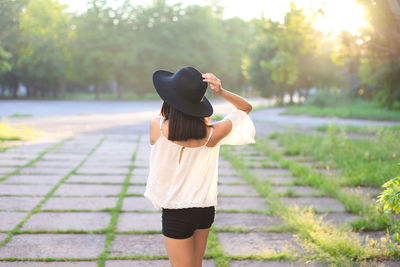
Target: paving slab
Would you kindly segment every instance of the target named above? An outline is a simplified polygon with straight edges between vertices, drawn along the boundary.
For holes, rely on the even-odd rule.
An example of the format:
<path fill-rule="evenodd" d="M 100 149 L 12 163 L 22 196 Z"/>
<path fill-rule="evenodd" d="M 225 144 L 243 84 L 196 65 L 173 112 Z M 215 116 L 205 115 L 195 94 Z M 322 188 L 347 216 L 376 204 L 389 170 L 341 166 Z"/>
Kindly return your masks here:
<path fill-rule="evenodd" d="M 78 261 L 68 262 L 64 261 L 54 262 L 50 262 L 28 261 L 16 261 L 12 262 L 8 261 L 0 261 L 0 267 L 97 267 L 98 265 L 96 261 Z"/>
<path fill-rule="evenodd" d="M 110 221 L 111 217 L 110 213 L 102 212 L 39 212 L 32 215 L 25 223 L 21 229 L 24 230 L 88 230 L 99 230 L 104 228 L 108 226 Z"/>
<path fill-rule="evenodd" d="M 383 190 L 383 188 L 378 187 L 362 186 L 358 186 L 356 187 L 342 187 L 341 190 L 344 190 L 342 191 L 353 193 L 357 195 L 362 196 L 369 198 L 372 198 L 378 196 Z"/>
<path fill-rule="evenodd" d="M 90 161 L 86 161 L 84 165 L 81 167 L 96 168 L 129 168 L 132 163 L 133 162 L 129 159 L 122 161 L 104 161 L 100 162 Z"/>
<path fill-rule="evenodd" d="M 131 157 L 115 157 L 114 155 L 112 156 L 97 155 L 93 155 L 84 163 L 87 164 L 96 164 L 105 163 L 106 165 L 109 164 L 123 164 L 127 166 L 132 162 Z"/>
<path fill-rule="evenodd" d="M 134 164 L 135 167 L 140 168 L 148 168 L 149 166 L 149 160 L 147 159 L 148 160 L 135 159 Z"/>
<path fill-rule="evenodd" d="M 69 168 L 63 167 L 56 168 L 46 167 L 28 167 L 21 169 L 19 173 L 22 174 L 34 174 L 39 175 L 37 174 L 47 175 L 45 174 L 53 175 L 57 174 L 66 175 L 73 169 L 73 167 Z"/>
<path fill-rule="evenodd" d="M 253 231 L 259 231 L 264 230 L 271 227 L 281 227 L 284 223 L 282 219 L 277 217 L 263 214 L 247 213 L 231 213 L 217 212 L 215 216 L 215 221 L 213 225 L 219 228 L 231 227 L 236 228 L 240 228 Z"/>
<path fill-rule="evenodd" d="M 296 262 L 292 262 L 283 260 L 282 261 L 268 260 L 263 261 L 257 260 L 232 260 L 228 263 L 230 267 L 240 267 L 244 266 L 249 267 L 303 267 L 307 266 L 314 267 L 328 267 L 329 265 L 319 262 L 315 261 L 305 262 L 300 261 Z"/>
<path fill-rule="evenodd" d="M 279 162 L 267 161 L 249 161 L 251 162 L 247 162 L 246 165 L 249 170 L 256 168 L 281 168 L 281 164 L 280 166 Z"/>
<path fill-rule="evenodd" d="M 50 160 L 61 161 L 59 160 L 66 161 L 81 162 L 86 156 L 86 154 L 69 154 L 63 153 L 61 154 L 57 153 L 53 153 L 52 152 L 45 154 L 42 158 L 42 160 Z"/>
<path fill-rule="evenodd" d="M 26 164 L 30 160 L 22 159 L 1 159 L 0 162 L 0 166 L 1 168 L 6 167 L 18 167 Z"/>
<path fill-rule="evenodd" d="M 127 192 L 125 193 L 130 194 L 139 194 L 143 195 L 145 191 L 145 187 L 147 186 L 143 185 L 130 185 L 129 187 L 128 185 Z"/>
<path fill-rule="evenodd" d="M 96 183 L 123 183 L 125 178 L 125 175 L 87 175 L 82 174 L 78 175 L 72 175 L 68 178 L 68 182 L 77 182 Z"/>
<path fill-rule="evenodd" d="M 61 167 L 71 169 L 75 168 L 80 162 L 81 161 L 72 161 L 54 160 L 38 160 L 33 166 L 37 168 L 47 168 L 51 167 L 52 168 L 56 168 Z"/>
<path fill-rule="evenodd" d="M 280 194 L 285 194 L 289 191 L 291 191 L 295 193 L 296 195 L 303 196 L 322 195 L 324 195 L 324 192 L 321 190 L 314 188 L 310 186 L 299 186 L 295 185 L 291 186 L 282 186 L 284 185 L 276 186 L 274 185 L 269 188 L 274 192 L 276 192 Z"/>
<path fill-rule="evenodd" d="M 34 154 L 16 154 L 4 152 L 2 153 L 0 153 L 0 160 L 20 160 L 28 162 L 29 161 L 37 157 L 40 153 Z"/>
<path fill-rule="evenodd" d="M 233 168 L 230 162 L 228 161 L 223 160 L 219 160 L 218 165 L 219 168 Z"/>
<path fill-rule="evenodd" d="M 369 267 L 399 267 L 400 265 L 400 261 L 398 260 L 378 260 L 373 262 L 371 261 L 370 261 L 364 266 Z"/>
<path fill-rule="evenodd" d="M 152 211 L 161 210 L 161 208 L 159 209 L 155 209 L 151 202 L 151 201 L 144 197 L 125 197 L 123 200 L 122 210 L 124 211 L 139 210 L 150 210 Z"/>
<path fill-rule="evenodd" d="M 265 181 L 266 181 L 274 185 L 293 185 L 294 179 L 295 178 L 289 177 L 264 177 L 264 179 L 259 179 Z"/>
<path fill-rule="evenodd" d="M 0 196 L 0 210 L 5 210 L 9 211 L 16 210 L 30 210 L 40 202 L 44 197 L 22 197 L 12 196 L 8 197 Z"/>
<path fill-rule="evenodd" d="M 321 217 L 323 218 L 322 221 L 327 222 L 334 223 L 332 224 L 338 225 L 347 224 L 352 221 L 356 220 L 360 218 L 358 215 L 352 213 L 344 212 L 328 212 L 330 213 L 319 214 L 315 214 L 316 217 Z"/>
<path fill-rule="evenodd" d="M 304 207 L 311 206 L 318 212 L 344 212 L 345 210 L 344 205 L 339 201 L 333 198 L 327 197 L 280 197 L 279 199 L 286 205 L 291 205 L 289 206 L 297 205 L 300 207 Z"/>
<path fill-rule="evenodd" d="M 122 185 L 112 185 L 90 184 L 62 184 L 54 193 L 54 195 L 63 196 L 70 196 L 74 195 L 79 196 L 87 196 L 94 195 L 98 196 L 111 195 L 118 195 L 122 189 Z"/>
<path fill-rule="evenodd" d="M 48 185 L 18 185 L 2 184 L 0 187 L 0 195 L 36 195 L 45 196 L 53 187 L 54 186 Z"/>
<path fill-rule="evenodd" d="M 15 171 L 18 168 L 16 167 L 0 167 L 0 176 L 2 176 Z"/>
<path fill-rule="evenodd" d="M 114 239 L 112 242 L 110 250 L 110 256 L 125 256 L 146 255 L 167 256 L 162 234 L 137 234 L 133 235 L 127 234 L 116 234 Z"/>
<path fill-rule="evenodd" d="M 115 208 L 118 198 L 119 197 L 50 197 L 44 204 L 41 208 L 41 210 L 48 210 L 52 209 L 53 210 L 99 210 L 109 208 Z"/>
<path fill-rule="evenodd" d="M 140 231 L 152 230 L 161 231 L 162 229 L 162 215 L 160 212 L 154 213 L 125 212 L 120 214 L 118 220 L 117 227 L 117 231 L 133 231 L 131 230 Z"/>
<path fill-rule="evenodd" d="M 242 178 L 238 176 L 219 176 L 218 179 L 218 183 L 222 184 L 235 183 L 239 183 L 246 184 L 247 182 Z"/>
<path fill-rule="evenodd" d="M 247 185 L 218 185 L 218 194 L 231 195 L 250 196 L 259 196 L 257 192 L 254 188 L 254 187 Z"/>
<path fill-rule="evenodd" d="M 235 169 L 231 168 L 225 168 L 219 167 L 218 172 L 218 174 L 222 176 L 226 176 L 239 175 L 239 174 Z"/>
<path fill-rule="evenodd" d="M 251 255 L 261 255 L 265 256 L 290 250 L 292 248 L 298 251 L 302 249 L 295 241 L 293 234 L 281 232 L 277 233 L 271 232 L 250 232 L 248 233 L 217 233 L 218 239 L 226 255 L 250 256 Z"/>
<path fill-rule="evenodd" d="M 311 162 L 311 158 L 309 156 L 301 155 L 290 156 L 288 155 L 284 155 L 282 158 L 285 160 L 293 160 L 298 162 L 302 162 L 306 161 Z"/>
<path fill-rule="evenodd" d="M 362 245 L 365 245 L 366 243 L 366 237 L 368 236 L 369 243 L 372 240 L 376 240 L 378 244 L 385 244 L 385 242 L 383 242 L 382 238 L 385 238 L 386 240 L 386 230 L 380 230 L 376 231 L 367 231 L 359 232 L 358 235 Z"/>
<path fill-rule="evenodd" d="M 148 176 L 144 175 L 132 175 L 130 181 L 132 183 L 146 183 L 148 178 Z"/>
<path fill-rule="evenodd" d="M 99 234 L 39 234 L 18 234 L 13 236 L 9 242 L 2 247 L 0 247 L 0 258 L 10 257 L 21 258 L 43 258 L 47 257 L 60 258 L 66 257 L 71 258 L 89 258 L 96 257 L 103 251 L 106 238 L 105 235 Z"/>
<path fill-rule="evenodd" d="M 0 212 L 0 219 L 1 217 L 0 224 L 0 230 L 12 230 L 27 214 L 27 212 Z"/>
<path fill-rule="evenodd" d="M 53 185 L 63 178 L 63 175 L 12 175 L 5 180 L 4 183 L 20 183 L 39 184 L 51 184 Z"/>
<path fill-rule="evenodd" d="M 277 177 L 288 176 L 292 176 L 291 172 L 287 169 L 277 168 L 253 168 L 248 170 L 250 171 L 260 177 L 260 178 L 265 177 Z"/>
<path fill-rule="evenodd" d="M 9 235 L 7 233 L 0 233 L 0 242 L 1 242 Z"/>
<path fill-rule="evenodd" d="M 139 177 L 139 175 L 142 176 L 148 176 L 149 172 L 149 169 L 147 168 L 134 168 L 132 173 L 133 173 L 134 176 L 138 175 Z"/>
<path fill-rule="evenodd" d="M 171 267 L 170 261 L 168 259 L 166 260 L 110 260 L 106 261 L 105 267 Z M 213 267 L 215 266 L 212 259 L 207 259 L 209 260 L 203 260 L 202 266 L 205 267 Z"/>
<path fill-rule="evenodd" d="M 97 174 L 110 175 L 108 174 L 114 175 L 118 174 L 122 175 L 126 175 L 129 171 L 129 168 L 121 168 L 123 167 L 116 168 L 104 167 L 100 168 L 96 167 L 82 167 L 78 169 L 77 174 Z"/>
<path fill-rule="evenodd" d="M 252 210 L 265 211 L 268 207 L 268 205 L 265 199 L 261 197 L 218 197 L 217 205 L 216 209 L 219 210 L 230 210 L 232 209 L 245 211 L 243 210 Z"/>

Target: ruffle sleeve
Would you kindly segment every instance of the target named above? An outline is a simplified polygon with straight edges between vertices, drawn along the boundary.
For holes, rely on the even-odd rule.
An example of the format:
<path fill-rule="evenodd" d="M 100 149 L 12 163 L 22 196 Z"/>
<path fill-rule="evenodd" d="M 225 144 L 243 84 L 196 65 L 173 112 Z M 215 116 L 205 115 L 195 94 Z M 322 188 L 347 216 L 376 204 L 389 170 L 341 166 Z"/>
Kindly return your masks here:
<path fill-rule="evenodd" d="M 231 120 L 232 124 L 232 129 L 230 133 L 216 145 L 242 145 L 246 144 L 255 143 L 255 139 L 254 139 L 256 131 L 253 121 L 247 113 L 243 111 L 238 109 L 235 107 L 231 112 L 226 115 L 223 119 L 227 119 Z"/>

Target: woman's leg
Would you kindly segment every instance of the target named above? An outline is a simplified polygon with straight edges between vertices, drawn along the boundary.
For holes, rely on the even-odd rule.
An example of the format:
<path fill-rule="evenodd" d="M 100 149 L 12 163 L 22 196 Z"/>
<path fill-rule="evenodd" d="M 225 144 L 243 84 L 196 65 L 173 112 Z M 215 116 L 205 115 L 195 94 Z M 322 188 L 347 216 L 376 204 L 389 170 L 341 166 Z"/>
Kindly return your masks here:
<path fill-rule="evenodd" d="M 196 229 L 193 236 L 194 238 L 194 255 L 195 267 L 202 267 L 202 263 L 205 251 L 209 233 L 210 229 L 211 228 L 206 228 L 208 229 Z"/>
<path fill-rule="evenodd" d="M 165 245 L 170 262 L 173 267 L 189 267 L 194 266 L 194 235 L 188 238 L 182 239 L 177 239 L 168 237 L 163 235 Z"/>

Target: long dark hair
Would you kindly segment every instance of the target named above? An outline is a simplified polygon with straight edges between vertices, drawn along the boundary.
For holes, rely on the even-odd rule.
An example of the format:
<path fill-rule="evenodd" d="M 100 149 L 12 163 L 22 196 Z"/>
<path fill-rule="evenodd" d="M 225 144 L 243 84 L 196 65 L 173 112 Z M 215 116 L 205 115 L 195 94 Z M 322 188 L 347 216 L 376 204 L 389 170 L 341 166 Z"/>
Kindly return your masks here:
<path fill-rule="evenodd" d="M 206 127 L 213 127 L 210 122 L 210 119 L 207 117 L 195 117 L 184 113 L 174 108 L 164 101 L 161 110 L 161 115 L 166 118 L 164 120 L 169 120 L 168 135 L 168 139 L 172 141 L 185 141 L 191 139 L 201 139 L 206 137 L 207 132 Z"/>

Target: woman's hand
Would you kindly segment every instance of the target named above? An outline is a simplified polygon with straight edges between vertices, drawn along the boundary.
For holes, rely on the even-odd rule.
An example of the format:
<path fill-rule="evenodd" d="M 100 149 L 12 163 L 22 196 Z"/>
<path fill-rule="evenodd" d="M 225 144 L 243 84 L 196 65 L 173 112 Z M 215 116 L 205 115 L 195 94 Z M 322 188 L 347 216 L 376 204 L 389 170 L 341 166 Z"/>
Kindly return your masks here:
<path fill-rule="evenodd" d="M 214 74 L 210 73 L 204 73 L 206 74 L 202 74 L 203 80 L 205 82 L 209 83 L 210 87 L 215 95 L 220 95 L 222 91 L 221 83 L 220 79 L 217 78 Z"/>

